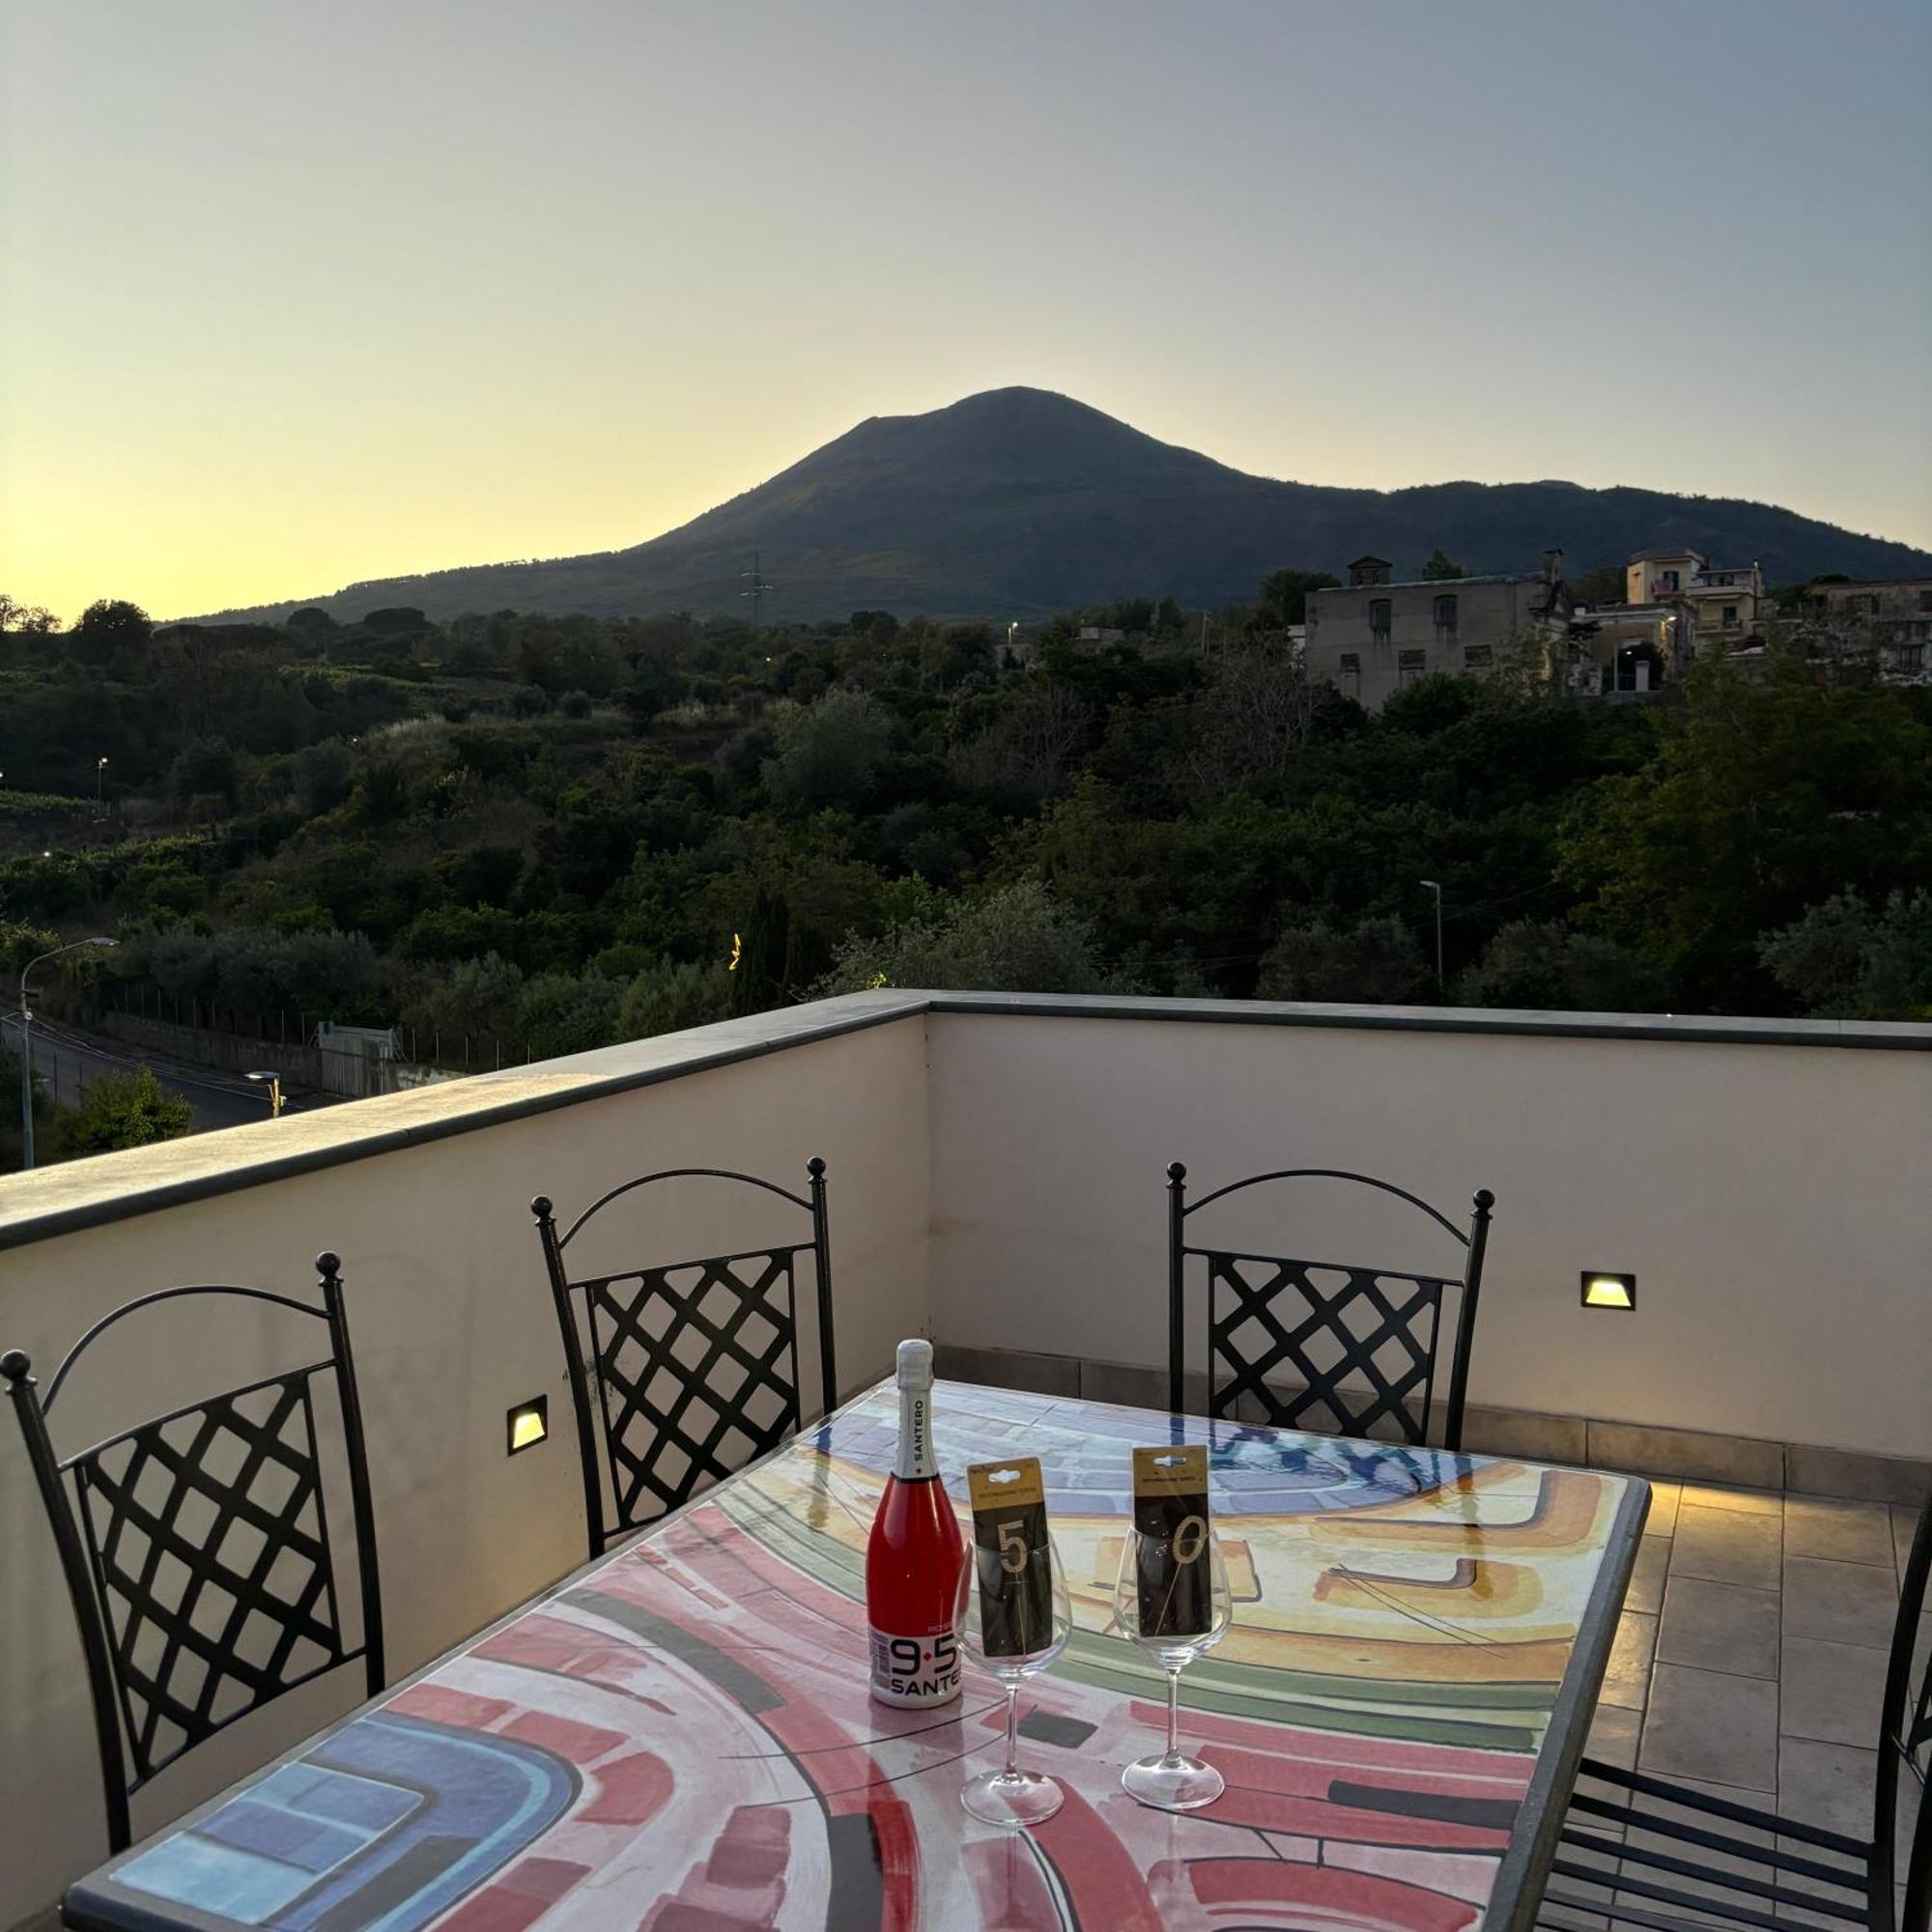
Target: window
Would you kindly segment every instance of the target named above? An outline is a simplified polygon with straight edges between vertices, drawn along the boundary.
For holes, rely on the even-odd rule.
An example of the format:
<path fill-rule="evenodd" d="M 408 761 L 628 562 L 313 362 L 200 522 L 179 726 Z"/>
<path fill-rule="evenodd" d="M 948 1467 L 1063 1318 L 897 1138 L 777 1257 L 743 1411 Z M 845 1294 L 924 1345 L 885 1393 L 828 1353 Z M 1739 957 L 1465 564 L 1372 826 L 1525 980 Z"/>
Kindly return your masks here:
<path fill-rule="evenodd" d="M 1372 634 L 1376 640 L 1386 643 L 1390 633 L 1391 623 L 1391 599 L 1378 599 L 1369 601 L 1369 621 Z"/>
<path fill-rule="evenodd" d="M 1492 661 L 1492 646 L 1486 644 L 1474 644 L 1463 647 L 1463 661 L 1465 668 L 1479 668 L 1489 667 Z"/>
<path fill-rule="evenodd" d="M 1458 599 L 1455 594 L 1437 595 L 1434 600 L 1434 621 L 1438 640 L 1454 639 L 1458 624 Z"/>
<path fill-rule="evenodd" d="M 1358 678 L 1360 674 L 1360 659 L 1358 653 L 1342 653 L 1339 659 L 1339 673 L 1346 678 L 1353 677 Z"/>
<path fill-rule="evenodd" d="M 1932 589 L 1922 589 L 1918 592 L 1917 609 L 1921 612 L 1932 612 Z"/>
<path fill-rule="evenodd" d="M 1897 672 L 1916 675 L 1923 670 L 1926 647 L 1922 640 L 1896 645 L 1893 654 L 1894 668 Z"/>
<path fill-rule="evenodd" d="M 1721 620 L 1722 628 L 1727 630 L 1739 628 L 1739 608 L 1735 605 L 1726 605 L 1722 607 Z"/>
<path fill-rule="evenodd" d="M 1662 572 L 1657 582 L 1657 588 L 1665 593 L 1677 593 L 1680 588 L 1680 573 L 1675 570 Z"/>
<path fill-rule="evenodd" d="M 1399 653 L 1398 666 L 1398 681 L 1400 685 L 1407 685 L 1418 681 L 1426 672 L 1426 653 L 1419 649 L 1405 649 Z"/>

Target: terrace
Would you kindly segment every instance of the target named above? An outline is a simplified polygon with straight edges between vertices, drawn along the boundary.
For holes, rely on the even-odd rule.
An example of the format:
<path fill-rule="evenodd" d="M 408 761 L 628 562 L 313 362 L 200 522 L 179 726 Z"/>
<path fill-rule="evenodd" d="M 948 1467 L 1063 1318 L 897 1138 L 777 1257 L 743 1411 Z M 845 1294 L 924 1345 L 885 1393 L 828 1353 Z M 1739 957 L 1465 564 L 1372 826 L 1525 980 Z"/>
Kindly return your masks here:
<path fill-rule="evenodd" d="M 527 1200 L 541 1189 L 568 1208 L 648 1169 L 715 1163 L 797 1181 L 810 1153 L 828 1161 L 840 1384 L 875 1381 L 903 1334 L 934 1336 L 944 1376 L 1163 1406 L 1166 1341 L 1164 1168 L 1180 1157 L 1204 1185 L 1288 1164 L 1381 1174 L 1452 1209 L 1480 1184 L 1498 1197 L 1471 1375 L 1467 1448 L 1651 1475 L 1656 1496 L 1593 1737 L 1596 1751 L 1858 1830 L 1907 1515 L 1932 1478 L 1932 1315 L 1922 1272 L 1932 1219 L 1923 1181 L 1930 1027 L 879 992 L 64 1167 L 0 1182 L 0 1341 L 50 1363 L 90 1322 L 141 1290 L 183 1281 L 250 1282 L 303 1293 L 316 1250 L 340 1252 L 362 1388 L 394 1680 L 572 1570 L 582 1558 L 579 1469 L 566 1428 L 535 1452 L 505 1457 L 505 1413 L 537 1393 L 567 1416 L 564 1374 Z M 0 1647 L 0 1814 L 10 1822 L 0 1925 L 33 1920 L 104 1852 L 86 1680 L 52 1550 L 10 1423 L 0 1434 L 6 1644 Z M 356 1686 L 331 1675 L 213 1740 L 137 1803 L 136 1831 L 152 1830 L 354 1704 Z M 172 1329 L 112 1357 L 103 1417 L 274 1366 L 267 1317 L 209 1334 Z M 717 1253 L 767 1236 L 696 1184 L 675 1202 L 677 1252 Z M 1583 1307 L 1577 1280 L 1594 1269 L 1636 1276 L 1634 1311 Z M 1363 1236 L 1337 1209 L 1336 1240 Z"/>

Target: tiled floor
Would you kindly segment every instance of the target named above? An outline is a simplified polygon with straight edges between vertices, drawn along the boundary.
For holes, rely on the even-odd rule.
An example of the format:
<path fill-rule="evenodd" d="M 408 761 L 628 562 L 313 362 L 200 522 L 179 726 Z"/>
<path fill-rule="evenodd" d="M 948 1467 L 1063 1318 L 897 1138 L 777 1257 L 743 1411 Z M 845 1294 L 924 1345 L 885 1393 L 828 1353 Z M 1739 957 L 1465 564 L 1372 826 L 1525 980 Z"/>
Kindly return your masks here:
<path fill-rule="evenodd" d="M 1890 1636 L 1915 1512 L 1876 1505 L 1659 1481 L 1590 1740 L 1592 1755 L 1694 1784 L 1707 1792 L 1856 1834 L 1868 1833 L 1877 1764 L 1875 1743 Z M 1932 1641 L 1932 1617 L 1921 1620 L 1921 1641 Z"/>

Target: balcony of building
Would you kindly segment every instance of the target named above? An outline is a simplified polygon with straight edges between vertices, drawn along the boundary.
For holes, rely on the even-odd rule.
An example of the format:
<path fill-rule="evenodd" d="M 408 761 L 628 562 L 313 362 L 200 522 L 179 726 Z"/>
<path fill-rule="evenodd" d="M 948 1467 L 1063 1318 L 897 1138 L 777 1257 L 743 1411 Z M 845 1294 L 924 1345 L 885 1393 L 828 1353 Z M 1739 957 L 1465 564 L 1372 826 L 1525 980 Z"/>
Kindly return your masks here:
<path fill-rule="evenodd" d="M 840 1385 L 877 1379 L 902 1335 L 932 1335 L 946 1376 L 1165 1405 L 1167 1165 L 1182 1159 L 1201 1185 L 1303 1164 L 1380 1175 L 1453 1209 L 1483 1186 L 1497 1197 L 1469 1388 L 1468 1449 L 1641 1472 L 1658 1479 L 1648 1533 L 1597 1721 L 1597 1749 L 1857 1827 L 1907 1513 L 1932 1477 L 1931 1197 L 1924 1184 L 1932 1027 L 875 992 L 0 1180 L 0 1343 L 50 1363 L 96 1319 L 146 1288 L 219 1280 L 308 1293 L 317 1250 L 339 1252 L 362 1391 L 393 1681 L 570 1571 L 582 1557 L 582 1498 L 563 1364 L 528 1200 L 543 1191 L 564 1211 L 651 1169 L 717 1165 L 801 1181 L 809 1155 L 827 1160 Z M 10 1418 L 0 1416 L 0 1815 L 7 1823 L 0 1925 L 34 1919 L 104 1852 L 87 1686 L 54 1555 Z M 89 1394 L 102 1426 L 280 1366 L 271 1312 L 210 1331 L 166 1327 L 107 1355 Z M 135 1830 L 152 1830 L 354 1704 L 356 1687 L 333 1675 L 226 1731 L 139 1798 Z M 654 1212 L 670 1253 L 722 1253 L 777 1237 L 696 1181 Z M 547 1394 L 553 1434 L 533 1452 L 506 1455 L 507 1412 Z M 1635 1277 L 1634 1309 L 1586 1307 L 1578 1281 L 1597 1270 Z M 1357 1209 L 1322 1204 L 1321 1239 L 1388 1241 Z"/>

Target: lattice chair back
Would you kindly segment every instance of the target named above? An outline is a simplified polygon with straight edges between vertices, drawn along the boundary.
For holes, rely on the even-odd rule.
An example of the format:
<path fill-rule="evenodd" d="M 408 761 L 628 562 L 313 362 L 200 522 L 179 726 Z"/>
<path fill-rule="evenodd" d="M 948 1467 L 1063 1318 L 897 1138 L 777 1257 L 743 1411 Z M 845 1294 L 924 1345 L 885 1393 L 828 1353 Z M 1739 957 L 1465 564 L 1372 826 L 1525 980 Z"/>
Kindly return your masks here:
<path fill-rule="evenodd" d="M 1932 1921 L 1932 1637 L 1924 1638 L 1924 1655 L 1917 1655 L 1932 1579 L 1932 1492 L 1923 1501 L 1903 1572 L 1882 1707 L 1874 1813 L 1872 1897 L 1889 1914 L 1896 1876 L 1894 1847 L 1897 1823 L 1910 1807 L 1904 1803 L 1909 1787 L 1918 1794 L 1918 1818 L 1906 1862 L 1904 1907 L 1898 1923 L 1909 1932 L 1923 1932 Z"/>
<path fill-rule="evenodd" d="M 384 1685 L 380 1586 L 361 1415 L 336 1256 L 318 1257 L 323 1307 L 247 1287 L 176 1287 L 138 1296 L 95 1323 L 60 1362 L 43 1399 L 26 1354 L 8 1350 L 0 1365 L 53 1532 L 89 1672 L 111 1845 L 118 1852 L 129 1845 L 131 1794 L 216 1732 L 309 1680 L 361 1658 L 370 1695 Z M 192 1298 L 264 1302 L 323 1324 L 328 1349 L 320 1359 L 177 1408 L 62 1459 L 52 1446 L 48 1419 L 81 1355 L 113 1325 L 156 1303 Z M 335 1386 L 362 1602 L 359 1637 L 345 1630 L 316 1424 L 315 1384 L 331 1378 Z"/>
<path fill-rule="evenodd" d="M 802 1195 L 747 1173 L 706 1168 L 665 1169 L 608 1190 L 559 1235 L 551 1200 L 540 1195 L 531 1202 L 559 1320 L 580 1442 L 590 1553 L 597 1556 L 616 1538 L 683 1504 L 699 1489 L 777 1447 L 802 1426 L 796 1277 L 802 1258 L 810 1257 L 814 1280 L 823 1407 L 829 1413 L 838 1401 L 824 1160 L 808 1161 L 808 1192 Z M 720 1179 L 762 1190 L 805 1211 L 810 1234 L 799 1242 L 703 1259 L 572 1278 L 564 1255 L 573 1240 L 603 1208 L 635 1190 L 681 1178 Z"/>
<path fill-rule="evenodd" d="M 1169 1337 L 1171 1407 L 1182 1411 L 1186 1334 L 1185 1300 L 1190 1265 L 1206 1276 L 1208 1412 L 1233 1418 L 1244 1398 L 1253 1406 L 1247 1419 L 1347 1435 L 1384 1435 L 1417 1445 L 1428 1440 L 1445 1339 L 1450 1351 L 1441 1440 L 1450 1449 L 1461 1448 L 1468 1367 L 1493 1196 L 1478 1190 L 1466 1233 L 1421 1199 L 1384 1180 L 1337 1169 L 1276 1170 L 1227 1184 L 1190 1203 L 1186 1197 L 1186 1168 L 1179 1161 L 1169 1167 Z M 1256 1253 L 1190 1242 L 1190 1218 L 1218 1201 L 1263 1183 L 1302 1179 L 1337 1180 L 1379 1191 L 1429 1217 L 1463 1250 L 1459 1268 L 1440 1274 Z M 1452 1321 L 1444 1307 L 1452 1295 L 1457 1303 Z"/>

